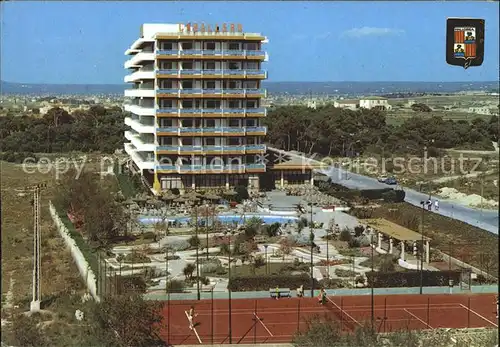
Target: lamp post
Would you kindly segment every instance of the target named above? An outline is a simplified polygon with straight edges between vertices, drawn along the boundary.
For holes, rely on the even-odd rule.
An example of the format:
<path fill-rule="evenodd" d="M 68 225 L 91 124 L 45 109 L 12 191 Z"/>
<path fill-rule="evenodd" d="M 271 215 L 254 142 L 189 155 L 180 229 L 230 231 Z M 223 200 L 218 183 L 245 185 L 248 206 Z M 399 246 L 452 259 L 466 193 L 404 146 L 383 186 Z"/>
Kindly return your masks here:
<path fill-rule="evenodd" d="M 209 213 L 209 205 L 207 202 L 206 207 L 206 218 L 205 222 L 206 234 L 206 260 L 209 260 L 209 233 L 208 229 Z"/>
<path fill-rule="evenodd" d="M 371 247 L 371 272 L 372 276 L 371 287 L 371 330 L 373 336 L 374 334 L 374 253 L 373 236 L 373 232 L 370 233 Z"/>
<path fill-rule="evenodd" d="M 266 244 L 264 245 L 265 251 L 265 262 L 266 272 L 266 276 L 268 273 L 268 258 L 267 253 L 268 245 Z"/>
<path fill-rule="evenodd" d="M 311 291 L 311 297 L 314 297 L 314 281 L 313 268 L 314 270 L 313 263 L 313 249 L 314 241 L 313 220 L 313 203 L 310 203 L 310 235 L 309 239 L 310 243 L 310 271 Z"/>
<path fill-rule="evenodd" d="M 229 283 L 228 287 L 229 311 L 229 319 L 228 323 L 229 337 L 229 344 L 232 344 L 232 298 L 230 282 L 231 280 L 231 236 L 233 232 L 232 229 L 229 233 L 229 246 L 228 267 L 228 277 Z"/>
<path fill-rule="evenodd" d="M 424 221 L 425 207 L 425 203 L 423 200 L 421 203 L 422 207 L 421 214 L 421 221 L 420 226 L 421 240 L 420 261 L 420 285 L 419 294 L 423 294 L 423 258 L 424 238 Z"/>
<path fill-rule="evenodd" d="M 326 229 L 326 249 L 327 267 L 327 277 L 329 280 L 330 276 L 330 269 L 329 252 L 329 237 L 331 230 L 330 226 L 329 228 Z M 334 225 L 334 221 L 333 224 L 331 225 Z"/>
<path fill-rule="evenodd" d="M 197 295 L 197 300 L 201 300 L 200 286 L 199 269 L 199 246 L 200 248 L 198 233 L 198 210 L 197 206 L 194 206 L 195 210 L 195 226 L 196 246 L 196 275 Z"/>

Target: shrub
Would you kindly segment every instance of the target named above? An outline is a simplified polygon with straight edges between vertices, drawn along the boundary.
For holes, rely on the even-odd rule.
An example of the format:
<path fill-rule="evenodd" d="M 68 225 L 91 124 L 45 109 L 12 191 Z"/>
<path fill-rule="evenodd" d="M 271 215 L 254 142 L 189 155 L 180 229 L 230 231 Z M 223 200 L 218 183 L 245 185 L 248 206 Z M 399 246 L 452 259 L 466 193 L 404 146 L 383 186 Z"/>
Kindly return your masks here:
<path fill-rule="evenodd" d="M 327 278 L 320 280 L 319 283 L 322 288 L 333 289 L 350 287 L 346 280 L 336 278 L 332 279 L 325 279 Z"/>
<path fill-rule="evenodd" d="M 359 248 L 360 246 L 360 242 L 356 239 L 353 238 L 348 241 L 348 247 L 351 248 Z"/>
<path fill-rule="evenodd" d="M 146 240 L 152 240 L 156 238 L 156 234 L 154 232 L 148 231 L 149 232 L 145 232 L 142 234 L 142 238 Z"/>
<path fill-rule="evenodd" d="M 147 286 L 145 280 L 142 276 L 117 276 L 116 280 L 118 289 L 120 294 L 130 294 L 145 293 Z"/>
<path fill-rule="evenodd" d="M 151 261 L 151 259 L 145 255 L 141 253 L 135 252 L 133 252 L 128 254 L 123 257 L 123 262 L 126 263 L 150 263 Z"/>
<path fill-rule="evenodd" d="M 396 259 L 393 257 L 385 257 L 380 263 L 378 268 L 380 272 L 390 273 L 395 271 L 395 265 Z"/>
<path fill-rule="evenodd" d="M 174 293 L 181 293 L 185 291 L 185 287 L 186 287 L 185 281 L 179 280 L 172 280 L 167 282 L 167 292 Z"/>
<path fill-rule="evenodd" d="M 335 274 L 339 277 L 354 277 L 358 274 L 354 271 L 350 270 L 339 269 L 335 269 Z"/>
<path fill-rule="evenodd" d="M 203 264 L 200 271 L 203 273 L 216 273 L 217 270 L 222 267 L 220 260 L 216 259 L 212 259 L 204 264 Z"/>
<path fill-rule="evenodd" d="M 170 243 L 170 248 L 175 251 L 182 251 L 186 250 L 190 248 L 190 244 L 186 240 L 178 239 L 179 240 L 175 240 Z"/>
<path fill-rule="evenodd" d="M 311 281 L 310 276 L 306 274 L 296 275 L 286 275 L 280 274 L 278 275 L 269 275 L 247 276 L 236 276 L 231 278 L 229 284 L 228 288 L 233 291 L 262 291 L 277 287 L 294 289 L 303 285 L 305 289 L 311 289 Z M 319 283 L 314 279 L 314 289 L 319 289 Z"/>
<path fill-rule="evenodd" d="M 199 237 L 195 235 L 192 235 L 188 240 L 189 245 L 191 248 L 195 248 L 199 247 L 201 242 Z"/>
<path fill-rule="evenodd" d="M 360 237 L 363 233 L 365 229 L 363 226 L 359 225 L 354 228 L 354 237 Z"/>
<path fill-rule="evenodd" d="M 420 287 L 420 271 L 412 270 L 413 271 L 397 272 L 367 272 L 366 275 L 370 286 L 372 285 L 377 288 L 404 287 Z M 447 286 L 450 279 L 454 281 L 455 284 L 460 282 L 461 271 L 423 271 L 423 286 Z"/>
<path fill-rule="evenodd" d="M 352 236 L 350 230 L 347 228 L 345 228 L 340 232 L 339 239 L 341 241 L 349 242 L 352 238 Z"/>

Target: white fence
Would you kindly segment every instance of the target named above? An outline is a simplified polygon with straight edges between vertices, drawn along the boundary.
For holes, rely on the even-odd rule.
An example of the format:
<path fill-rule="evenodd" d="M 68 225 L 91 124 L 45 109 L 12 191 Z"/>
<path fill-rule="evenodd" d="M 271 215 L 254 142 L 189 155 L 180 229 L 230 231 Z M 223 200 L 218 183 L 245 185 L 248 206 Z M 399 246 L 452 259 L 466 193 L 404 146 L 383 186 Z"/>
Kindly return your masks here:
<path fill-rule="evenodd" d="M 64 240 L 67 246 L 70 250 L 73 258 L 84 281 L 90 293 L 96 301 L 100 301 L 99 295 L 98 297 L 97 292 L 97 278 L 91 268 L 75 241 L 71 236 L 69 231 L 59 216 L 55 208 L 50 201 L 49 206 L 51 216 L 61 236 Z"/>

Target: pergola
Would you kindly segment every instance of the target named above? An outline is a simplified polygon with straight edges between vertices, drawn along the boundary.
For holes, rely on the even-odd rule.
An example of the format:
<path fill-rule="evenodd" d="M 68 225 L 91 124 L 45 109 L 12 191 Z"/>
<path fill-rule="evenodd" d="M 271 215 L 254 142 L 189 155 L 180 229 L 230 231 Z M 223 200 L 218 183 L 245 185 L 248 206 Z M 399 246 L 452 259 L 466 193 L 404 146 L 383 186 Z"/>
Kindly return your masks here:
<path fill-rule="evenodd" d="M 389 248 L 388 253 L 393 254 L 393 244 L 395 239 L 401 243 L 401 253 L 400 257 L 402 261 L 405 261 L 405 244 L 411 241 L 414 245 L 417 241 L 424 240 L 425 242 L 425 262 L 429 264 L 430 258 L 430 247 L 429 243 L 431 239 L 419 233 L 382 218 L 378 219 L 366 219 L 361 222 L 365 224 L 377 232 L 378 248 L 382 250 L 382 235 L 389 237 Z"/>

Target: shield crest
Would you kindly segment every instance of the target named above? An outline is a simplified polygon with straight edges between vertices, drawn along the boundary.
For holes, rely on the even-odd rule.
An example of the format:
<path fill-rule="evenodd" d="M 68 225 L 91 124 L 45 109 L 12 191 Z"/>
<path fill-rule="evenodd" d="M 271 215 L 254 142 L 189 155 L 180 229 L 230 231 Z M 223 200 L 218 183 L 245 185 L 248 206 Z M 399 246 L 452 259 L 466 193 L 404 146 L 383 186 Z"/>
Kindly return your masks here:
<path fill-rule="evenodd" d="M 451 65 L 460 66 L 467 68 L 471 66 L 479 66 L 483 63 L 484 57 L 484 20 L 480 19 L 452 18 L 447 19 L 447 63 Z"/>

